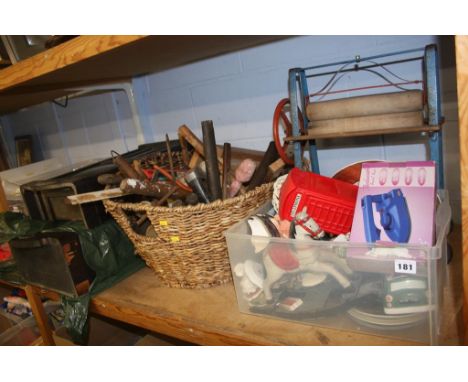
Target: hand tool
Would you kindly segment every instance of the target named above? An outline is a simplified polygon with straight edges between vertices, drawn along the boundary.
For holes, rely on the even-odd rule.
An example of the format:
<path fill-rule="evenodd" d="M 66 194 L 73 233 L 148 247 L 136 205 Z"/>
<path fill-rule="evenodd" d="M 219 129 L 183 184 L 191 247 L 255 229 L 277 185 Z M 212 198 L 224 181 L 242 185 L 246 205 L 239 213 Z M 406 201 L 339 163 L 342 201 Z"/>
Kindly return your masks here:
<path fill-rule="evenodd" d="M 136 172 L 132 167 L 121 155 L 116 152 L 112 150 L 111 153 L 113 159 L 113 163 L 118 166 L 120 171 L 125 177 L 130 178 L 142 180 L 146 180 L 146 176 L 143 175 L 143 176 Z"/>
<path fill-rule="evenodd" d="M 224 143 L 223 150 L 223 162 L 222 183 L 222 196 L 223 200 L 228 198 L 228 187 L 229 175 L 231 163 L 231 147 L 230 143 Z"/>
<path fill-rule="evenodd" d="M 153 163 L 153 168 L 158 171 L 167 178 L 172 181 L 173 178 L 172 177 L 170 173 L 165 170 L 165 169 L 154 164 Z M 190 192 L 192 191 L 192 189 L 178 180 L 175 180 L 175 182 L 179 188 L 183 190 L 183 191 Z"/>
<path fill-rule="evenodd" d="M 133 160 L 132 165 L 132 166 L 135 171 L 139 176 L 142 180 L 146 180 L 147 178 L 147 177 L 141 166 L 141 162 L 138 160 Z"/>
<path fill-rule="evenodd" d="M 86 193 L 72 195 L 68 195 L 67 198 L 70 202 L 71 205 L 83 204 L 102 200 L 114 198 L 123 196 L 127 194 L 127 193 L 123 191 L 119 188 L 111 188 L 113 189 L 108 189 Z"/>
<path fill-rule="evenodd" d="M 172 158 L 172 154 L 170 146 L 170 142 L 168 134 L 166 134 L 166 146 L 168 155 L 168 159 L 170 168 L 171 180 L 175 186 L 176 183 L 176 178 L 174 170 L 174 166 Z"/>
<path fill-rule="evenodd" d="M 173 195 L 178 188 L 177 185 L 173 184 L 167 193 L 160 199 L 151 204 L 155 205 L 153 206 L 161 206 L 169 197 Z"/>
<path fill-rule="evenodd" d="M 148 181 L 143 181 L 136 179 L 132 179 L 128 178 L 123 180 L 120 185 L 120 189 L 125 192 L 130 193 L 147 196 L 151 196 L 160 199 L 166 195 L 169 191 L 173 185 L 169 183 L 165 182 L 160 182 L 152 183 Z M 179 197 L 185 196 L 187 192 L 178 188 L 174 194 Z"/>
<path fill-rule="evenodd" d="M 269 165 L 267 172 L 267 181 L 272 181 L 276 179 L 282 174 L 286 164 L 282 158 L 278 158 L 278 159 Z"/>
<path fill-rule="evenodd" d="M 195 151 L 190 159 L 188 166 L 190 169 L 194 169 L 202 160 L 202 158 L 200 154 L 196 151 Z"/>
<path fill-rule="evenodd" d="M 191 192 L 193 193 L 188 194 L 185 199 L 185 203 L 188 205 L 195 205 L 199 203 L 199 199 L 197 195 L 198 194 Z"/>
<path fill-rule="evenodd" d="M 120 175 L 114 174 L 102 174 L 97 177 L 97 182 L 102 185 L 118 185 L 122 181 L 122 177 Z"/>
<path fill-rule="evenodd" d="M 179 141 L 181 148 L 182 160 L 185 165 L 188 166 L 190 161 L 189 154 L 187 148 L 186 141 L 179 131 L 178 134 Z"/>
<path fill-rule="evenodd" d="M 181 125 L 178 130 L 179 137 L 183 137 L 194 149 L 197 153 L 204 157 L 205 157 L 204 148 L 203 142 L 199 140 L 197 136 L 185 125 Z M 222 165 L 222 161 L 223 151 L 221 147 L 216 147 L 216 153 L 217 159 L 220 165 Z"/>
<path fill-rule="evenodd" d="M 263 157 L 261 162 L 257 167 L 247 188 L 247 191 L 251 190 L 260 185 L 264 183 L 268 170 L 268 166 L 276 160 L 279 156 L 274 141 L 270 141 L 268 148 Z"/>
<path fill-rule="evenodd" d="M 203 145 L 204 151 L 207 170 L 207 180 L 209 192 L 211 197 L 212 201 L 222 198 L 222 191 L 220 181 L 220 177 L 217 160 L 217 152 L 215 136 L 213 124 L 212 120 L 202 121 Z"/>
<path fill-rule="evenodd" d="M 196 169 L 188 171 L 185 175 L 185 179 L 187 182 L 198 196 L 200 201 L 204 202 L 205 203 L 210 203 L 210 199 L 207 194 L 201 183 Z"/>

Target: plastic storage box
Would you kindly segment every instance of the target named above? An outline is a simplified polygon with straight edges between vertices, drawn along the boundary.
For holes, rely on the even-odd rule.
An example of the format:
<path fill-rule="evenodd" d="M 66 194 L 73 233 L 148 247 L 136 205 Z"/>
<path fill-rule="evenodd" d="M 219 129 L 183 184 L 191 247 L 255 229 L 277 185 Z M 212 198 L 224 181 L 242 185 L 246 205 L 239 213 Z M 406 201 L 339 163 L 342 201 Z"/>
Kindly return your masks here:
<path fill-rule="evenodd" d="M 394 247 L 380 246 L 375 244 L 271 238 L 251 236 L 246 219 L 225 231 L 239 308 L 241 312 L 352 331 L 358 331 L 426 344 L 437 344 L 441 315 L 442 291 L 446 281 L 447 261 L 447 235 L 450 227 L 451 211 L 447 191 L 440 191 L 436 218 L 436 243 L 433 247 L 400 244 Z M 259 209 L 258 213 L 266 213 L 272 208 L 269 203 Z"/>

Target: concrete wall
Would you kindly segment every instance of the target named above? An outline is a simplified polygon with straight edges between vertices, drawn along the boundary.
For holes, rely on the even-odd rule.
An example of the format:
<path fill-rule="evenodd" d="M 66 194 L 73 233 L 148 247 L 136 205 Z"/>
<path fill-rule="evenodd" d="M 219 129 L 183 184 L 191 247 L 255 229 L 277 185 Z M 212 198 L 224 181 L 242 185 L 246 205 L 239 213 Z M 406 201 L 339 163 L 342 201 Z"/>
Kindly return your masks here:
<path fill-rule="evenodd" d="M 271 125 L 273 111 L 278 101 L 287 96 L 287 73 L 289 68 L 305 66 L 349 59 L 357 55 L 362 57 L 384 53 L 422 47 L 427 44 L 438 43 L 442 54 L 443 107 L 447 122 L 444 133 L 445 162 L 447 185 L 454 201 L 456 221 L 459 221 L 459 171 L 457 110 L 452 41 L 448 38 L 440 39 L 435 36 L 303 36 L 217 57 L 166 71 L 134 79 L 133 84 L 146 141 L 162 141 L 166 133 L 175 139 L 177 128 L 184 123 L 201 136 L 201 120 L 213 119 L 218 143 L 229 141 L 232 145 L 263 150 L 272 138 Z M 12 154 L 14 154 L 13 136 L 30 134 L 34 136 L 35 159 L 39 160 L 57 156 L 71 163 L 92 158 L 108 157 L 111 149 L 122 151 L 136 148 L 137 144 L 128 102 L 122 91 L 70 100 L 66 109 L 48 102 L 2 117 L 3 133 Z M 322 174 L 330 175 L 349 163 L 365 159 L 410 160 L 427 158 L 427 147 L 423 138 L 413 135 L 320 141 L 319 160 Z M 371 74 L 351 73 L 344 76 L 336 85 L 336 89 L 384 82 Z M 420 72 L 419 63 L 390 68 L 404 78 L 417 79 Z M 312 82 L 311 92 L 320 88 L 325 79 Z M 391 87 L 375 90 L 375 92 L 392 91 Z M 346 92 L 340 96 L 350 96 Z"/>

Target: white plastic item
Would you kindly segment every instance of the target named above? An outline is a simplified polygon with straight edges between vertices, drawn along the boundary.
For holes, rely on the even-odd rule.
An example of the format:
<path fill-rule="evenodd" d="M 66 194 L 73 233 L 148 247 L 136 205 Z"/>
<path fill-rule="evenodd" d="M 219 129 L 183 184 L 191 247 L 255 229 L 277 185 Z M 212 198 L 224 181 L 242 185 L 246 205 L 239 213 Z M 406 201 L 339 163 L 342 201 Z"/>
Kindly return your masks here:
<path fill-rule="evenodd" d="M 41 176 L 45 176 L 49 172 L 56 171 L 64 166 L 59 159 L 50 159 L 0 172 L 0 177 L 7 200 L 21 200 L 20 186 L 28 182 L 41 179 Z"/>
<path fill-rule="evenodd" d="M 87 160 L 70 165 L 57 158 L 52 158 L 15 168 L 0 172 L 0 178 L 7 200 L 12 201 L 21 201 L 22 199 L 20 188 L 21 185 L 34 181 L 45 180 L 67 173 L 96 162 L 98 159 Z"/>

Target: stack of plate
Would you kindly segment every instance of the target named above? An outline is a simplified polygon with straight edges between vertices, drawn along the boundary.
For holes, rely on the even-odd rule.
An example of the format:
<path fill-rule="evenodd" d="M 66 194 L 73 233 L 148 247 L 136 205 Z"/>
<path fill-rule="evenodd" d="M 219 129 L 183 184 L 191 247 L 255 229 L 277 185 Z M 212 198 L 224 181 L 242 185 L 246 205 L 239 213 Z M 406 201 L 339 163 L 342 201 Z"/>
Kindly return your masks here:
<path fill-rule="evenodd" d="M 385 314 L 381 303 L 374 295 L 372 301 L 368 300 L 358 306 L 354 307 L 347 312 L 352 319 L 360 324 L 381 330 L 384 329 L 401 329 L 413 326 L 423 321 L 427 318 L 427 313 L 415 313 L 396 315 L 389 315 Z"/>

